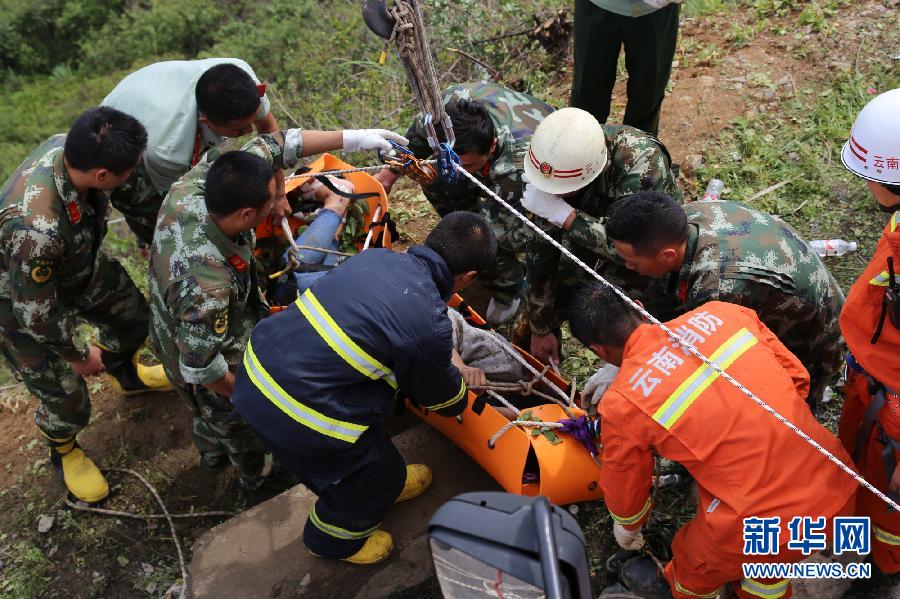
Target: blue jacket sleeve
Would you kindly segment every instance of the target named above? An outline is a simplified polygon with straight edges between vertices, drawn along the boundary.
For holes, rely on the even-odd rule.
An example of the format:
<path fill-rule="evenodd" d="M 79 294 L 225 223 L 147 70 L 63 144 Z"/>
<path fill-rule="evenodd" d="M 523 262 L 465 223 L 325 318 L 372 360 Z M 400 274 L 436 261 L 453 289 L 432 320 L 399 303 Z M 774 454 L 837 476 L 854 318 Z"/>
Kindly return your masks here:
<path fill-rule="evenodd" d="M 397 352 L 394 362 L 394 371 L 400 391 L 417 404 L 444 416 L 455 416 L 463 412 L 467 404 L 467 388 L 458 369 L 451 363 L 452 341 L 452 327 L 449 318 L 445 318 L 428 334 L 420 337 Z"/>

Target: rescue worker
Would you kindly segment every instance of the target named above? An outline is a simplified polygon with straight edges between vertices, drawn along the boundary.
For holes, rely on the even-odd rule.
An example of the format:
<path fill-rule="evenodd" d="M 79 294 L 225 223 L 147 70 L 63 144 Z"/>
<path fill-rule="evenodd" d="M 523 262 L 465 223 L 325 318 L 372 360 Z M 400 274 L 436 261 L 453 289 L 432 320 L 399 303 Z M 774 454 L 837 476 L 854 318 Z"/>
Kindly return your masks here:
<path fill-rule="evenodd" d="M 307 520 L 302 537 L 307 548 L 317 556 L 368 565 L 386 559 L 392 548 L 392 536 L 378 527 L 387 509 L 396 502 L 408 500 L 424 492 L 431 483 L 432 471 L 424 464 L 406 465 L 380 423 L 397 393 L 443 416 L 458 416 L 467 406 L 467 384 L 484 384 L 484 372 L 466 367 L 452 345 L 452 326 L 445 305 L 451 294 L 468 286 L 494 259 L 496 239 L 489 225 L 479 215 L 461 211 L 445 215 L 421 246 L 412 246 L 406 254 L 372 248 L 351 258 L 314 283 L 292 306 L 258 324 L 252 334 L 234 388 L 233 401 L 237 410 L 256 431 L 275 457 L 319 497 Z"/>
<path fill-rule="evenodd" d="M 331 132 L 291 129 L 256 137 L 238 151 L 224 153 L 210 164 L 205 158 L 172 187 L 162 207 L 150 254 L 151 342 L 179 396 L 188 403 L 193 415 L 193 439 L 204 465 L 215 467 L 226 464 L 226 457 L 237 470 L 241 484 L 250 490 L 261 484 L 264 450 L 252 432 L 234 413 L 230 400 L 235 374 L 252 327 L 269 312 L 259 289 L 254 258 L 254 228 L 272 213 L 276 202 L 276 185 L 272 170 L 292 168 L 301 157 L 342 147 L 347 151 L 382 149 L 389 145 L 384 138 L 406 141 L 400 136 L 384 130 L 351 130 Z"/>
<path fill-rule="evenodd" d="M 573 84 L 570 105 L 590 112 L 602 123 L 606 122 L 609 115 L 613 89 L 616 82 L 619 54 L 624 45 L 627 76 L 627 102 L 623 123 L 655 135 L 658 134 L 660 114 L 675 54 L 679 24 L 680 0 L 576 0 L 574 20 L 574 61 Z"/>
<path fill-rule="evenodd" d="M 841 153 L 842 162 L 849 171 L 864 179 L 880 210 L 891 215 L 870 262 L 851 288 L 840 318 L 840 327 L 850 351 L 840 429 L 841 439 L 867 480 L 896 501 L 900 498 L 900 469 L 897 458 L 900 445 L 900 285 L 900 211 L 900 89 L 895 89 L 877 96 L 859 113 Z M 860 488 L 858 515 L 870 517 L 873 526 L 872 551 L 873 575 L 871 579 L 855 581 L 846 597 L 857 598 L 873 596 L 879 586 L 897 582 L 900 565 L 900 515 L 869 491 Z"/>
<path fill-rule="evenodd" d="M 112 195 L 113 206 L 120 210 L 143 245 L 150 245 L 159 208 L 171 185 L 199 161 L 206 151 L 222 143 L 225 138 L 247 135 L 255 128 L 258 134 L 275 132 L 279 129 L 264 88 L 247 62 L 233 58 L 210 58 L 201 60 L 157 62 L 127 75 L 102 101 L 102 105 L 114 107 L 133 116 L 143 123 L 148 133 L 148 145 L 142 160 L 128 181 Z M 283 173 L 279 172 L 276 180 L 280 196 L 284 195 Z"/>
<path fill-rule="evenodd" d="M 629 195 L 648 189 L 662 192 L 681 201 L 682 193 L 666 147 L 653 136 L 628 126 L 600 125 L 593 116 L 578 108 L 563 108 L 544 119 L 533 136 L 525 163 L 525 173 L 529 181 L 523 196 L 522 207 L 539 217 L 537 223 L 581 259 L 593 267 L 596 263 L 606 277 L 614 279 L 636 292 L 648 284 L 649 280 L 628 274 L 606 236 L 606 217 L 614 202 Z M 547 241 L 533 234 L 528 244 L 526 297 L 532 354 L 545 363 L 559 361 L 558 332 L 574 290 L 587 279 L 585 273 Z"/>
<path fill-rule="evenodd" d="M 652 511 L 651 489 L 655 455 L 683 464 L 696 481 L 699 499 L 695 518 L 677 531 L 672 546 L 672 558 L 662 575 L 648 556 L 625 561 L 621 574 L 626 587 L 642 597 L 714 598 L 726 583 L 738 597 L 775 599 L 791 596 L 789 579 L 743 579 L 742 562 L 800 562 L 804 553 L 787 546 L 791 538 L 787 526 L 795 516 L 826 517 L 825 531 L 833 531 L 833 517 L 853 514 L 856 480 L 828 462 L 817 450 L 747 397 L 744 393 L 668 337 L 660 327 L 643 323 L 640 315 L 606 285 L 596 283 L 582 291 L 574 305 L 570 322 L 572 334 L 604 361 L 622 368 L 600 403 L 603 462 L 600 479 L 604 500 L 614 522 L 614 536 L 623 549 L 639 549 L 643 544 L 641 529 Z M 751 309 L 714 300 L 665 324 L 816 442 L 847 464 L 850 458 L 835 437 L 814 419 L 804 402 L 810 384 L 806 370 Z M 767 555 L 745 555 L 744 518 L 779 518 L 779 536 Z"/>
<path fill-rule="evenodd" d="M 0 189 L 0 345 L 6 358 L 39 403 L 35 416 L 36 424 L 50 444 L 50 461 L 73 497 L 88 503 L 97 503 L 108 495 L 107 481 L 93 462 L 81 449 L 75 437 L 89 423 L 91 408 L 90 396 L 83 377 L 106 370 L 115 389 L 122 395 L 171 389 L 160 366 L 146 367 L 136 361 L 136 353 L 148 335 L 147 303 L 122 266 L 100 249 L 108 225 L 110 191 L 125 182 L 140 159 L 147 140 L 145 129 L 135 118 L 108 107 L 85 110 L 75 121 L 68 134 L 51 136 L 31 153 Z M 76 320 L 84 320 L 98 327 L 99 340 L 87 348 L 76 340 Z"/>
<path fill-rule="evenodd" d="M 461 165 L 502 198 L 520 210 L 523 188 L 523 164 L 529 141 L 541 120 L 553 111 L 552 107 L 534 97 L 491 82 L 457 84 L 445 90 L 443 95 L 446 111 L 453 124 L 456 141 L 454 149 L 460 157 Z M 484 316 L 489 324 L 496 326 L 510 319 L 519 309 L 524 281 L 524 266 L 519 256 L 525 252 L 529 230 L 520 220 L 465 178 L 454 183 L 437 182 L 423 187 L 425 196 L 441 217 L 455 210 L 466 210 L 479 213 L 490 223 L 498 240 L 498 250 L 496 262 L 479 276 L 479 284 L 492 295 Z M 431 158 L 432 150 L 428 144 L 423 114 L 419 114 L 406 132 L 412 152 L 420 159 Z M 401 173 L 383 169 L 375 176 L 388 192 Z"/>
<path fill-rule="evenodd" d="M 842 291 L 817 254 L 801 236 L 782 220 L 739 203 L 728 201 L 696 201 L 683 206 L 662 194 L 643 191 L 614 206 L 607 224 L 607 233 L 628 268 L 656 279 L 644 294 L 648 301 L 664 298 L 676 299 L 680 313 L 695 309 L 709 301 L 720 300 L 752 308 L 807 369 L 811 380 L 808 402 L 813 409 L 822 398 L 826 386 L 838 371 L 842 360 L 842 343 L 838 320 L 844 298 Z"/>

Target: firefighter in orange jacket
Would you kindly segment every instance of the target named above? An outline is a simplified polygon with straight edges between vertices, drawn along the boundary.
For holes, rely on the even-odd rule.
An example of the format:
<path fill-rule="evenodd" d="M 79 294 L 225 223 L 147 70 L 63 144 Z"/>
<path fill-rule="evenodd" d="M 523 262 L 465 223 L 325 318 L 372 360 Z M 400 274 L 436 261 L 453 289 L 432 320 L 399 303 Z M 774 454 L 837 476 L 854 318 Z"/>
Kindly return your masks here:
<path fill-rule="evenodd" d="M 897 465 L 900 445 L 900 285 L 895 272 L 900 271 L 900 88 L 876 96 L 859 114 L 852 128 L 851 136 L 842 149 L 842 161 L 847 169 L 865 180 L 880 209 L 891 216 L 869 264 L 851 288 L 840 318 L 840 327 L 849 348 L 845 404 L 842 411 L 839 434 L 867 481 L 900 502 L 900 469 Z M 892 583 L 890 575 L 900 572 L 900 515 L 869 491 L 861 489 L 857 503 L 859 515 L 870 517 L 873 525 L 872 553 L 873 575 L 871 579 L 856 581 L 846 597 L 870 597 L 875 587 Z"/>
<path fill-rule="evenodd" d="M 600 403 L 603 466 L 600 480 L 605 502 L 613 518 L 615 538 L 624 549 L 636 549 L 644 544 L 640 530 L 652 510 L 650 493 L 655 454 L 683 464 L 696 480 L 700 495 L 696 517 L 677 532 L 672 545 L 673 558 L 662 573 L 648 557 L 635 558 L 624 563 L 621 577 L 631 591 L 645 597 L 713 598 L 727 583 L 738 597 L 776 599 L 792 595 L 788 579 L 743 579 L 742 562 L 796 562 L 803 558 L 802 552 L 788 548 L 788 524 L 797 516 L 825 517 L 830 532 L 834 516 L 852 514 L 856 482 L 717 373 L 673 341 L 658 327 L 643 323 L 638 313 L 603 284 L 596 284 L 580 292 L 570 323 L 572 334 L 604 360 L 621 368 Z M 805 402 L 810 378 L 802 364 L 759 319 L 754 310 L 714 300 L 665 324 L 769 405 L 846 464 L 851 460 L 840 444 L 813 416 Z M 778 542 L 772 544 L 773 555 L 744 555 L 744 518 L 780 518 Z"/>

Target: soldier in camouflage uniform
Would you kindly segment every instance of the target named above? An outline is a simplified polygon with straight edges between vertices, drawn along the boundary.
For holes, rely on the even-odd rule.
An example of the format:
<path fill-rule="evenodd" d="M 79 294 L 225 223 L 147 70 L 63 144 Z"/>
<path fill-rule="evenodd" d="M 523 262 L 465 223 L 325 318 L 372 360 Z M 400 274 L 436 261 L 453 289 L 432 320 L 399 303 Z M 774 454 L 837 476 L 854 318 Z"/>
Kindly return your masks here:
<path fill-rule="evenodd" d="M 455 148 L 461 159 L 462 166 L 498 195 L 518 209 L 524 187 L 522 180 L 523 161 L 530 139 L 539 123 L 553 111 L 552 107 L 532 96 L 489 82 L 455 84 L 444 91 L 443 98 L 457 138 Z M 487 314 L 489 322 L 496 325 L 514 314 L 519 302 L 524 276 L 523 264 L 518 256 L 525 251 L 529 230 L 511 213 L 469 181 L 464 179 L 452 184 L 438 182 L 423 188 L 424 194 L 440 216 L 459 210 L 478 212 L 491 224 L 499 243 L 496 260 L 489 270 L 479 275 L 479 281 L 492 294 L 492 305 Z M 424 125 L 424 117 L 420 113 L 407 131 L 411 149 L 416 156 L 423 159 L 432 156 Z M 399 175 L 383 171 L 376 176 L 388 190 Z"/>
<path fill-rule="evenodd" d="M 773 216 L 731 201 L 698 201 L 682 207 L 661 194 L 641 193 L 615 206 L 606 230 L 628 267 L 646 275 L 658 277 L 646 292 L 650 298 L 677 298 L 681 314 L 715 299 L 755 309 L 760 318 L 800 360 L 809 372 L 811 381 L 808 402 L 813 408 L 821 400 L 825 387 L 841 366 L 843 346 L 838 320 L 844 301 L 842 291 L 817 254 L 788 224 Z"/>
<path fill-rule="evenodd" d="M 607 238 L 606 221 L 611 206 L 620 199 L 643 190 L 657 190 L 681 201 L 683 196 L 667 148 L 653 136 L 629 126 L 600 125 L 591 115 L 579 109 L 565 108 L 546 118 L 535 134 L 524 166 L 529 183 L 522 205 L 537 217 L 534 222 L 586 263 L 632 292 L 638 292 L 649 284 L 649 279 L 629 274 Z M 547 241 L 533 234 L 527 249 L 527 283 L 526 294 L 532 353 L 544 361 L 559 359 L 558 332 L 574 290 L 591 277 Z"/>
<path fill-rule="evenodd" d="M 341 132 L 302 131 L 295 129 L 255 137 L 239 151 L 225 153 L 210 162 L 205 158 L 172 186 L 161 209 L 150 252 L 151 342 L 179 396 L 187 402 L 193 414 L 193 439 L 205 464 L 214 467 L 230 459 L 245 487 L 254 488 L 261 482 L 264 450 L 254 433 L 234 411 L 230 400 L 235 374 L 253 326 L 269 312 L 258 284 L 254 255 L 254 228 L 272 213 L 276 200 L 276 186 L 273 171 L 295 167 L 300 156 L 341 147 Z M 343 149 L 350 151 L 388 147 L 381 131 L 343 131 Z"/>
<path fill-rule="evenodd" d="M 146 131 L 136 119 L 110 108 L 93 108 L 80 115 L 67 135 L 55 135 L 36 148 L 13 174 L 0 191 L 0 331 L 2 351 L 39 403 L 35 416 L 36 423 L 51 445 L 51 461 L 77 499 L 91 503 L 104 499 L 109 491 L 104 477 L 76 443 L 75 436 L 90 421 L 90 398 L 83 376 L 106 370 L 112 375 L 114 386 L 123 394 L 168 388 L 160 367 L 148 368 L 133 363 L 134 355 L 147 336 L 147 302 L 119 263 L 100 251 L 110 209 L 109 191 L 126 180 L 146 145 Z M 77 321 L 85 320 L 99 328 L 99 347 L 84 348 L 74 340 Z"/>
<path fill-rule="evenodd" d="M 102 105 L 112 107 L 134 116 L 146 126 L 148 133 L 148 146 L 142 160 L 126 183 L 111 195 L 112 206 L 120 210 L 142 244 L 149 245 L 152 239 L 160 205 L 171 185 L 196 164 L 206 151 L 222 143 L 224 139 L 245 135 L 254 128 L 261 134 L 277 131 L 278 127 L 265 92 L 265 87 L 247 62 L 234 58 L 210 58 L 201 60 L 160 62 L 146 66 L 124 78 L 102 101 Z M 283 177 L 279 179 L 283 196 Z"/>

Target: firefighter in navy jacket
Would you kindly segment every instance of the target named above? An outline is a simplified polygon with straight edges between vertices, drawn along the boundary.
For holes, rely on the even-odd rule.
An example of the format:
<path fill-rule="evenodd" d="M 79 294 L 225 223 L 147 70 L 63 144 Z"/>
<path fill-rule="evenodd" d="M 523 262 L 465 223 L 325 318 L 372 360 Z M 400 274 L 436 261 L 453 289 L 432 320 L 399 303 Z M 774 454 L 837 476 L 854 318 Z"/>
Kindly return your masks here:
<path fill-rule="evenodd" d="M 455 211 L 442 219 L 421 246 L 411 247 L 406 254 L 372 248 L 352 258 L 316 282 L 289 307 L 258 324 L 253 331 L 231 396 L 236 408 L 277 458 L 319 497 L 307 520 L 303 539 L 309 550 L 318 556 L 368 564 L 386 559 L 392 547 L 391 536 L 377 527 L 390 505 L 420 495 L 431 483 L 431 470 L 423 464 L 406 465 L 380 424 L 396 393 L 443 416 L 456 416 L 466 408 L 467 388 L 461 369 L 470 383 L 475 379 L 452 348 L 451 324 L 445 303 L 452 293 L 465 287 L 495 258 L 496 238 L 487 223 L 475 214 Z"/>

